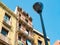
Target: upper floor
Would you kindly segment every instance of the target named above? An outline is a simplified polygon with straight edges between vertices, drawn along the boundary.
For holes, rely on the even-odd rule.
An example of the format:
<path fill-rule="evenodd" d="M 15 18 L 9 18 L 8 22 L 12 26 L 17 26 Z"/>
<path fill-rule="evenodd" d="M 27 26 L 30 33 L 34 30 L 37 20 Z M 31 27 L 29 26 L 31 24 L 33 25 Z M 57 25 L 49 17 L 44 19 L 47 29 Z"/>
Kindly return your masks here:
<path fill-rule="evenodd" d="M 33 33 L 34 37 L 33 35 L 34 39 L 34 44 L 37 45 L 45 45 L 44 36 L 41 32 L 39 32 L 35 29 L 33 29 Z M 50 45 L 50 40 L 48 37 L 46 38 L 48 42 L 48 45 Z"/>
<path fill-rule="evenodd" d="M 29 15 L 29 14 L 22 10 L 22 7 L 21 9 L 18 5 L 15 10 L 15 14 L 17 14 L 18 21 L 22 24 L 24 24 L 26 27 L 31 28 L 32 28 L 32 19 Z"/>

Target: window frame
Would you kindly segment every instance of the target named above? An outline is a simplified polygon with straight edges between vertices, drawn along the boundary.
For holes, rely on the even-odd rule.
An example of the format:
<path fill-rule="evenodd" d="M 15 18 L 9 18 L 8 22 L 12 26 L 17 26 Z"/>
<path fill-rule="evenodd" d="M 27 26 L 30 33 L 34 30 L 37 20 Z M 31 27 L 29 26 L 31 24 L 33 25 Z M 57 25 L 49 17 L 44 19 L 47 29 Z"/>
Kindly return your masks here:
<path fill-rule="evenodd" d="M 1 31 L 1 35 L 2 34 L 5 36 L 7 36 L 9 32 L 6 28 L 2 27 Z M 2 30 L 7 32 L 4 33 L 6 33 L 5 35 L 2 31 Z"/>
<path fill-rule="evenodd" d="M 7 23 L 8 20 L 10 23 L 11 16 L 8 15 L 10 14 L 5 13 L 4 17 L 4 21 Z"/>
<path fill-rule="evenodd" d="M 10 14 L 6 13 L 5 14 L 3 20 L 3 24 L 9 28 L 11 28 L 11 26 L 12 22 L 10 21 L 12 21 L 11 18 Z M 8 20 L 4 18 L 9 17 L 9 19 Z M 6 20 L 6 21 L 5 22 L 5 20 Z"/>
<path fill-rule="evenodd" d="M 39 44 L 42 45 L 42 41 L 38 40 L 38 44 L 39 45 Z"/>

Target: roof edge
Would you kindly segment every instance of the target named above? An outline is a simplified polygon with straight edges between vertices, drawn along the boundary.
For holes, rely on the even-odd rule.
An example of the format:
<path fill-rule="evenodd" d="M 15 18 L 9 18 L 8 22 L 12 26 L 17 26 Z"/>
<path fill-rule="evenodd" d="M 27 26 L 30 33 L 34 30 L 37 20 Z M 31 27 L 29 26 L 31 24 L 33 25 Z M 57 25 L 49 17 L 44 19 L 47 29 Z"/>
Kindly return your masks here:
<path fill-rule="evenodd" d="M 0 2 L 0 7 L 1 7 L 10 13 L 14 15 L 13 16 L 17 19 L 17 15 L 13 12 L 15 11 L 13 11 L 6 6 L 3 2 Z"/>

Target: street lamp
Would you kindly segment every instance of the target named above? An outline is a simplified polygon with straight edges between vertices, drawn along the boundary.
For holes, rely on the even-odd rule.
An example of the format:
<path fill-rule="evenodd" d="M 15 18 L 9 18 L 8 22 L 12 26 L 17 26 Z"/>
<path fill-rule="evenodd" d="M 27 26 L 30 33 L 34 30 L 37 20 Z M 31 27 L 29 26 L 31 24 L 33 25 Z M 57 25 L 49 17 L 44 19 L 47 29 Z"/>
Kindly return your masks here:
<path fill-rule="evenodd" d="M 33 6 L 33 8 L 39 15 L 40 16 L 42 29 L 44 37 L 45 45 L 48 45 L 47 37 L 46 34 L 44 24 L 43 20 L 42 15 L 43 4 L 40 2 L 36 2 Z"/>

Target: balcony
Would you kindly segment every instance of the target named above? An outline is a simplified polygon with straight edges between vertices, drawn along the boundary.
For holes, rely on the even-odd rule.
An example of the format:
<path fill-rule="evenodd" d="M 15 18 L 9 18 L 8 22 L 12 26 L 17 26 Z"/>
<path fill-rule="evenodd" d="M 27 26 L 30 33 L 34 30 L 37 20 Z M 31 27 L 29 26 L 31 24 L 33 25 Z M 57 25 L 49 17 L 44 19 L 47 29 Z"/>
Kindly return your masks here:
<path fill-rule="evenodd" d="M 24 45 L 24 43 L 22 41 L 18 40 L 18 45 Z"/>
<path fill-rule="evenodd" d="M 34 41 L 34 39 L 32 35 L 30 35 L 29 34 L 28 39 Z"/>
<path fill-rule="evenodd" d="M 28 23 L 29 26 L 32 27 L 32 24 Z"/>
<path fill-rule="evenodd" d="M 20 34 L 24 36 L 28 39 L 32 40 L 33 41 L 34 40 L 32 35 L 28 34 L 28 32 L 27 31 L 23 31 L 25 30 L 21 28 L 18 30 L 19 34 Z"/>
<path fill-rule="evenodd" d="M 20 18 L 19 22 L 20 22 L 24 24 L 26 24 L 24 25 L 28 28 L 31 28 L 32 30 L 32 26 L 29 22 L 28 24 L 23 17 L 18 17 Z"/>
<path fill-rule="evenodd" d="M 27 31 L 23 31 L 25 30 L 21 28 L 17 31 L 21 34 L 22 34 L 27 37 L 28 36 L 28 32 Z"/>
<path fill-rule="evenodd" d="M 6 43 L 4 44 L 10 45 L 10 41 L 9 38 L 0 33 L 0 38 L 1 42 Z"/>

